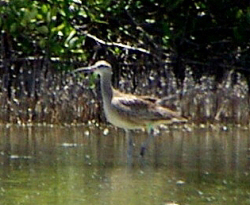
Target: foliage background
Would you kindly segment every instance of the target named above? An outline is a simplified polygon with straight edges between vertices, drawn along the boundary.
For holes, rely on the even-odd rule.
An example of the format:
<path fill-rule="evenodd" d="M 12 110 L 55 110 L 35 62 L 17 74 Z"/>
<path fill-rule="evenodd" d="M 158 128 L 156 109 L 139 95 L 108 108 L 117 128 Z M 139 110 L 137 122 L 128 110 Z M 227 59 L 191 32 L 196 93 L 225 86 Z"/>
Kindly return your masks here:
<path fill-rule="evenodd" d="M 170 56 L 171 62 L 175 63 L 174 68 L 176 75 L 183 77 L 185 66 L 190 65 L 198 77 L 205 73 L 220 75 L 226 69 L 236 68 L 248 72 L 249 62 L 249 50 L 250 8 L 249 1 L 236 1 L 230 0 L 210 1 L 166 0 L 162 1 L 152 0 L 137 1 L 91 0 L 86 1 L 74 0 L 67 0 L 27 1 L 13 0 L 11 1 L 1 1 L 0 13 L 1 15 L 0 24 L 2 36 L 2 47 L 1 58 L 17 58 L 31 56 L 47 58 L 56 57 L 62 60 L 71 60 L 88 61 L 93 57 L 93 53 L 98 52 L 98 57 L 102 54 L 109 55 L 123 63 L 124 58 L 132 58 L 133 51 L 129 56 L 124 57 L 124 50 L 120 48 L 107 48 L 87 38 L 84 34 L 89 33 L 107 42 L 115 42 L 143 48 L 151 52 L 152 61 L 163 62 Z M 138 61 L 143 53 L 135 53 Z"/>
<path fill-rule="evenodd" d="M 146 0 L 142 1 L 122 0 L 49 0 L 45 1 L 13 0 L 0 1 L 0 27 L 1 33 L 0 68 L 2 93 L 10 100 L 23 96 L 34 98 L 37 105 L 41 95 L 41 80 L 37 79 L 42 76 L 47 83 L 47 88 L 53 88 L 51 81 L 60 82 L 51 77 L 60 70 L 70 70 L 78 66 L 87 64 L 99 59 L 105 58 L 113 64 L 115 77 L 114 84 L 119 87 L 117 79 L 121 78 L 123 66 L 131 66 L 126 77 L 132 80 L 132 88 L 135 92 L 140 83 L 140 78 L 143 74 L 148 75 L 154 70 L 160 76 L 170 75 L 172 71 L 178 87 L 183 87 L 183 83 L 188 76 L 201 86 L 203 77 L 212 77 L 215 82 L 210 89 L 217 90 L 223 79 L 230 79 L 230 83 L 235 83 L 246 80 L 249 87 L 250 25 L 250 6 L 249 1 L 220 0 L 215 1 L 195 0 Z M 177 91 L 173 89 L 163 94 L 170 94 Z M 234 71 L 230 77 L 226 77 L 232 69 Z M 28 77 L 30 73 L 34 78 Z M 243 87 L 248 93 L 248 88 Z M 26 73 L 25 77 L 20 77 Z"/>

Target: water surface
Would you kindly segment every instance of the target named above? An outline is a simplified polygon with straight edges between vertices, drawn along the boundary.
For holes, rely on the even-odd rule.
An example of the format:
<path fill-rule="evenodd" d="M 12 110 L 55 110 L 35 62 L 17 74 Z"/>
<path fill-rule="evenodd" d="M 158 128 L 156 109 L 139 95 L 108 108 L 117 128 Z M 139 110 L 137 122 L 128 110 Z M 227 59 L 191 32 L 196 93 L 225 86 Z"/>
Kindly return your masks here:
<path fill-rule="evenodd" d="M 28 205 L 54 204 L 63 205 L 94 204 L 127 204 L 157 204 L 161 205 L 176 204 L 250 204 L 250 154 L 250 138 L 249 131 L 239 128 L 213 129 L 205 129 L 199 128 L 189 131 L 173 128 L 160 132 L 151 143 L 144 158 L 139 157 L 140 145 L 148 136 L 143 132 L 135 132 L 133 152 L 131 157 L 127 156 L 128 145 L 123 130 L 109 128 L 98 128 L 89 126 L 73 127 L 35 127 L 1 126 L 0 131 L 0 204 L 9 205 L 23 204 Z"/>

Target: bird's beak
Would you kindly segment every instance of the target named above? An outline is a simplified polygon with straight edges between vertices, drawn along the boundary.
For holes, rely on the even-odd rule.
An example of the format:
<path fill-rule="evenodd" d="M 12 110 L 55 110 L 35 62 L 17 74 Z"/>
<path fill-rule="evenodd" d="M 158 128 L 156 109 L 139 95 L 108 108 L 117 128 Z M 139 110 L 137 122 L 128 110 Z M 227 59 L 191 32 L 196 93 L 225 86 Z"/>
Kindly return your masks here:
<path fill-rule="evenodd" d="M 86 67 L 81 67 L 71 72 L 74 73 L 79 73 L 77 72 L 81 73 L 79 72 L 89 73 L 94 72 L 95 68 L 95 66 L 90 66 Z"/>

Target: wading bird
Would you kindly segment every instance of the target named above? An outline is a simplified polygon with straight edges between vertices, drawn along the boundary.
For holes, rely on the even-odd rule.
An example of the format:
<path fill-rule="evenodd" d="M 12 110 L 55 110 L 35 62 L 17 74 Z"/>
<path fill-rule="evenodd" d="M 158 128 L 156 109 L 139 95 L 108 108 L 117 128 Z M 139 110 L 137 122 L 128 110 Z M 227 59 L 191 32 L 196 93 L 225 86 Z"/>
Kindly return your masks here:
<path fill-rule="evenodd" d="M 103 60 L 97 62 L 93 65 L 88 67 L 79 68 L 73 71 L 74 73 L 79 72 L 94 72 L 100 75 L 101 92 L 103 100 L 103 106 L 106 118 L 112 124 L 120 128 L 125 129 L 127 137 L 129 140 L 129 145 L 132 145 L 132 141 L 129 137 L 130 133 L 130 130 L 146 128 L 149 135 L 148 139 L 143 143 L 141 148 L 140 155 L 143 156 L 151 138 L 153 138 L 154 131 L 154 127 L 160 124 L 169 124 L 175 122 L 185 122 L 188 120 L 186 118 L 182 117 L 179 113 L 162 106 L 160 103 L 161 99 L 145 96 L 139 96 L 130 94 L 126 94 L 119 91 L 113 88 L 111 84 L 112 70 L 112 66 L 107 62 Z"/>

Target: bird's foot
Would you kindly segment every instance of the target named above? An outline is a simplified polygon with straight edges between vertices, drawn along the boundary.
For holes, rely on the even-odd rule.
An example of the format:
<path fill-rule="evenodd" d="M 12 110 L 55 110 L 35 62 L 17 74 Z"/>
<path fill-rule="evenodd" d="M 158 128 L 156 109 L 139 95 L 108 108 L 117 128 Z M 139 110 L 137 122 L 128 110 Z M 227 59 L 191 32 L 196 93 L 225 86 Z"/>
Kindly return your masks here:
<path fill-rule="evenodd" d="M 141 147 L 140 156 L 143 157 L 144 156 L 146 149 L 147 148 L 143 146 Z"/>

